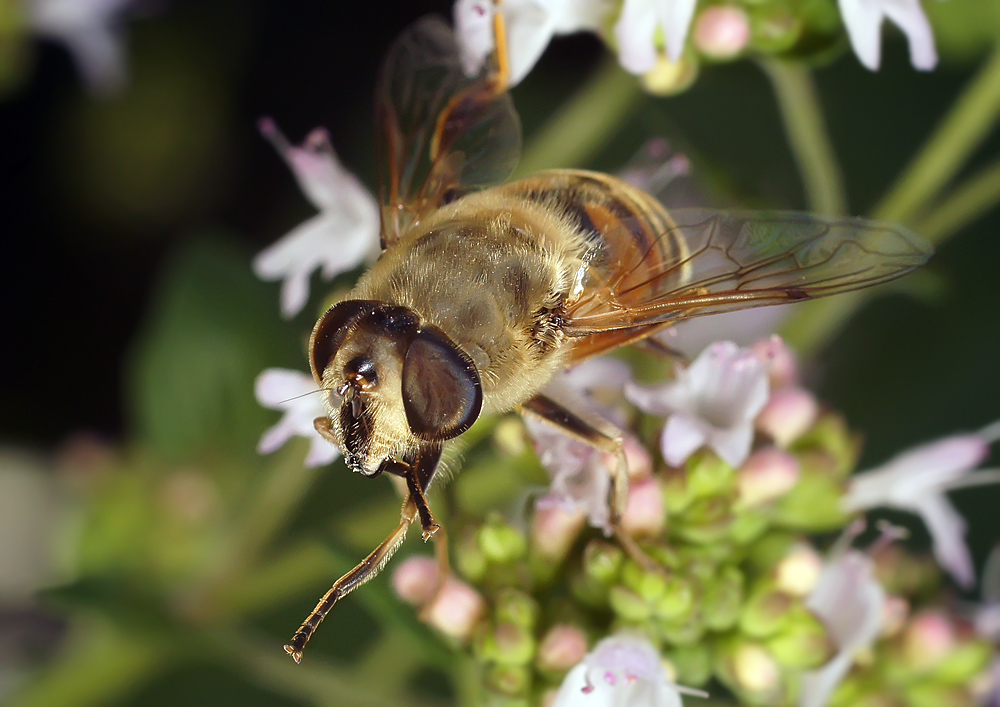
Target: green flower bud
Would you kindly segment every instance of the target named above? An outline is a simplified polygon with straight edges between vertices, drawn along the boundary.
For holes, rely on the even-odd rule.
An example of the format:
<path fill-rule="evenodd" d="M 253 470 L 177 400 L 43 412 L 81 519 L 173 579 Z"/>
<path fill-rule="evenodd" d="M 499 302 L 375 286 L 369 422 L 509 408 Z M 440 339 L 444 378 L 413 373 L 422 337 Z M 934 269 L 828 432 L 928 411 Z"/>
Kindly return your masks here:
<path fill-rule="evenodd" d="M 792 452 L 817 452 L 826 458 L 825 470 L 837 479 L 845 479 L 855 470 L 860 452 L 860 440 L 850 432 L 842 416 L 834 413 L 828 413 L 821 416 L 817 422 L 794 443 Z"/>
<path fill-rule="evenodd" d="M 753 569 L 760 573 L 767 573 L 784 559 L 799 540 L 799 536 L 791 533 L 779 530 L 771 530 L 751 546 L 746 558 Z"/>
<path fill-rule="evenodd" d="M 690 646 L 698 644 L 702 639 L 705 633 L 705 624 L 699 611 L 691 611 L 683 618 L 676 620 L 659 620 L 656 624 L 657 632 L 666 642 L 675 646 Z"/>
<path fill-rule="evenodd" d="M 736 470 L 713 453 L 705 451 L 697 453 L 690 458 L 685 466 L 688 475 L 687 482 L 691 494 L 697 498 L 710 498 L 718 496 L 728 496 L 735 492 L 736 488 L 737 474 Z"/>
<path fill-rule="evenodd" d="M 479 545 L 478 539 L 475 533 L 464 533 L 455 545 L 455 565 L 459 573 L 468 580 L 475 583 L 480 581 L 485 577 L 488 567 L 487 560 Z"/>
<path fill-rule="evenodd" d="M 531 668 L 521 665 L 495 665 L 490 668 L 487 678 L 487 684 L 494 690 L 504 695 L 515 697 L 526 695 L 530 689 L 532 681 Z M 515 703 L 504 701 L 505 707 L 514 707 Z"/>
<path fill-rule="evenodd" d="M 504 665 L 525 665 L 533 660 L 536 647 L 536 643 L 531 632 L 522 626 L 509 622 L 502 621 L 481 636 L 478 651 L 483 661 L 496 663 Z"/>
<path fill-rule="evenodd" d="M 621 575 L 624 556 L 620 547 L 599 541 L 592 541 L 585 547 L 583 562 L 584 574 L 601 584 L 610 585 L 618 581 Z"/>
<path fill-rule="evenodd" d="M 679 515 L 685 511 L 693 501 L 695 497 L 690 488 L 686 471 L 682 469 L 667 469 L 662 475 L 662 489 L 664 504 L 668 518 Z"/>
<path fill-rule="evenodd" d="M 676 669 L 677 677 L 677 683 L 692 687 L 699 687 L 705 685 L 712 677 L 712 660 L 710 648 L 707 643 L 702 642 L 693 645 L 677 647 L 667 652 L 666 657 Z"/>
<path fill-rule="evenodd" d="M 527 629 L 533 628 L 538 618 L 539 608 L 534 598 L 516 589 L 508 588 L 500 591 L 496 601 L 496 608 L 495 615 L 497 620 L 501 622 L 509 622 Z"/>
<path fill-rule="evenodd" d="M 658 618 L 671 622 L 685 621 L 695 608 L 696 590 L 690 581 L 674 574 L 665 580 L 663 590 L 655 603 L 654 612 Z"/>
<path fill-rule="evenodd" d="M 706 625 L 710 629 L 716 631 L 723 631 L 732 628 L 739 619 L 743 608 L 744 592 L 744 576 L 735 566 L 728 566 L 720 569 L 717 576 L 707 582 L 704 586 L 701 601 L 701 606 Z"/>
<path fill-rule="evenodd" d="M 750 46 L 761 53 L 770 54 L 778 54 L 790 50 L 799 39 L 802 31 L 802 22 L 793 10 L 784 3 L 770 2 L 750 8 L 751 37 Z"/>
<path fill-rule="evenodd" d="M 621 579 L 623 585 L 633 591 L 649 604 L 656 601 L 663 593 L 666 588 L 667 578 L 662 572 L 643 569 L 631 559 L 626 559 L 623 565 Z"/>
<path fill-rule="evenodd" d="M 739 545 L 747 545 L 761 537 L 769 529 L 771 521 L 768 514 L 755 509 L 742 509 L 737 511 L 734 520 L 729 529 L 729 537 Z"/>
<path fill-rule="evenodd" d="M 976 676 L 983 672 L 995 656 L 995 651 L 987 642 L 979 640 L 971 640 L 957 643 L 934 669 L 930 671 L 927 677 L 942 683 L 960 686 L 966 684 Z"/>
<path fill-rule="evenodd" d="M 611 606 L 617 615 L 628 621 L 635 622 L 642 622 L 648 620 L 653 614 L 652 606 L 637 593 L 630 589 L 619 585 L 611 588 L 608 597 Z"/>
<path fill-rule="evenodd" d="M 478 534 L 478 544 L 485 557 L 491 562 L 502 564 L 519 560 L 524 557 L 527 546 L 525 539 L 519 532 L 498 518 L 491 518 L 487 523 L 480 527 Z"/>
<path fill-rule="evenodd" d="M 785 623 L 780 632 L 766 641 L 765 646 L 777 662 L 784 668 L 810 670 L 818 668 L 827 662 L 835 654 L 835 647 L 824 626 L 816 617 L 803 606 L 799 605 L 792 607 L 788 612 Z"/>
<path fill-rule="evenodd" d="M 754 638 L 764 638 L 772 636 L 783 628 L 790 615 L 791 610 L 794 604 L 794 599 L 787 594 L 776 589 L 772 582 L 763 582 L 752 591 L 744 607 L 739 620 L 739 627 L 742 633 Z"/>
<path fill-rule="evenodd" d="M 801 464 L 801 475 L 797 484 L 784 496 L 779 500 L 774 509 L 773 522 L 778 525 L 809 532 L 822 532 L 841 528 L 847 524 L 849 517 L 841 508 L 841 500 L 844 494 L 843 481 L 837 474 L 833 473 L 832 459 L 820 452 L 811 451 L 802 453 L 798 457 Z"/>
<path fill-rule="evenodd" d="M 683 539 L 696 544 L 706 545 L 718 543 L 727 537 L 734 519 L 731 499 L 723 497 L 701 498 L 692 503 L 686 512 L 677 519 L 672 530 Z"/>
<path fill-rule="evenodd" d="M 735 636 L 731 636 L 716 643 L 713 652 L 714 671 L 721 681 L 731 688 L 743 701 L 756 705 L 773 705 L 782 703 L 782 698 L 784 691 L 780 666 L 762 645 Z"/>

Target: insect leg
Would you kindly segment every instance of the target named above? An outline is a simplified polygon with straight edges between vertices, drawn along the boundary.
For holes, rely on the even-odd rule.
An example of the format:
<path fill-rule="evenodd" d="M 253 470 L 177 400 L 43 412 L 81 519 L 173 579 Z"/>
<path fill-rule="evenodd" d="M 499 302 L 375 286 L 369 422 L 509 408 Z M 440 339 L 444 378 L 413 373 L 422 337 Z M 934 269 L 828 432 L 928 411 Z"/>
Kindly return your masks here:
<path fill-rule="evenodd" d="M 355 567 L 335 582 L 329 591 L 325 594 L 294 635 L 290 643 L 284 646 L 285 651 L 298 663 L 301 661 L 303 650 L 316 629 L 338 600 L 377 575 L 405 538 L 407 530 L 417 515 L 417 508 L 409 496 L 403 505 L 400 524 L 374 551 Z"/>
<path fill-rule="evenodd" d="M 314 418 L 314 428 L 323 438 L 339 447 L 339 444 L 333 432 L 331 420 L 326 416 Z"/>
<path fill-rule="evenodd" d="M 660 571 L 659 565 L 646 554 L 629 535 L 622 530 L 620 523 L 627 499 L 629 483 L 626 461 L 621 439 L 609 424 L 604 426 L 605 430 L 598 429 L 596 422 L 589 422 L 560 403 L 545 395 L 537 395 L 521 405 L 522 412 L 527 412 L 556 427 L 573 437 L 603 452 L 614 455 L 616 459 L 615 468 L 611 471 L 612 487 L 609 502 L 611 513 L 610 523 L 617 539 L 625 551 L 642 566 L 647 570 Z"/>

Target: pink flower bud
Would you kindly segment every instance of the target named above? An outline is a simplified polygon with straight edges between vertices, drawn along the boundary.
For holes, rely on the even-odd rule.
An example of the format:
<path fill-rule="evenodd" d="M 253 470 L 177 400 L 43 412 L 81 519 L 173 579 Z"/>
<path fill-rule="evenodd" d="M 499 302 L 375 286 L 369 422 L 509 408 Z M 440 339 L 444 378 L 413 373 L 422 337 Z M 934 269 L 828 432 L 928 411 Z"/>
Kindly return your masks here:
<path fill-rule="evenodd" d="M 439 566 L 436 560 L 425 556 L 411 556 L 398 564 L 392 576 L 393 589 L 402 600 L 416 606 L 422 605 L 430 600 L 437 587 Z"/>
<path fill-rule="evenodd" d="M 727 59 L 738 55 L 746 46 L 750 38 L 750 25 L 748 16 L 741 8 L 730 6 L 713 6 L 704 10 L 698 17 L 695 23 L 693 38 L 695 47 L 706 56 L 719 59 Z"/>
<path fill-rule="evenodd" d="M 954 648 L 956 641 L 955 629 L 948 617 L 939 611 L 924 611 L 914 616 L 904 634 L 904 652 L 909 663 L 918 668 L 930 668 L 939 662 Z"/>
<path fill-rule="evenodd" d="M 473 630 L 483 613 L 485 606 L 483 599 L 474 589 L 452 576 L 448 576 L 445 580 L 440 591 L 426 610 L 424 616 L 427 623 L 442 633 L 460 641 L 467 641 L 471 636 Z"/>
<path fill-rule="evenodd" d="M 533 547 L 541 557 L 555 561 L 561 561 L 572 546 L 586 522 L 586 514 L 581 510 L 570 511 L 558 504 L 538 504 L 533 517 L 531 534 Z"/>
<path fill-rule="evenodd" d="M 766 503 L 780 497 L 792 489 L 799 479 L 800 469 L 798 461 L 794 456 L 775 448 L 765 448 L 753 453 L 739 470 L 738 477 L 739 499 L 744 506 L 751 507 Z"/>
<path fill-rule="evenodd" d="M 885 637 L 893 636 L 900 632 L 909 616 L 910 610 L 909 602 L 901 597 L 893 596 L 887 596 L 884 603 L 881 622 L 881 634 Z"/>
<path fill-rule="evenodd" d="M 625 511 L 621 521 L 621 527 L 629 535 L 635 537 L 651 537 L 659 535 L 664 529 L 666 518 L 662 490 L 658 481 L 652 477 L 632 481 L 630 486 Z"/>
<path fill-rule="evenodd" d="M 755 424 L 758 430 L 772 437 L 779 446 L 787 447 L 812 426 L 817 417 L 819 409 L 817 402 L 811 393 L 802 388 L 792 387 L 775 391 L 757 418 Z"/>
<path fill-rule="evenodd" d="M 545 670 L 561 672 L 567 671 L 582 661 L 587 651 L 587 642 L 586 637 L 582 630 L 574 626 L 565 624 L 559 624 L 551 628 L 544 636 L 538 649 L 537 659 L 539 667 Z"/>
<path fill-rule="evenodd" d="M 796 597 L 804 597 L 810 594 L 817 585 L 823 569 L 823 561 L 819 554 L 811 546 L 804 544 L 796 544 L 776 567 L 776 586 L 779 590 Z"/>
<path fill-rule="evenodd" d="M 775 391 L 797 384 L 799 375 L 797 358 L 794 351 L 784 343 L 783 339 L 776 334 L 766 339 L 759 340 L 750 347 L 768 367 L 770 389 Z"/>
<path fill-rule="evenodd" d="M 623 439 L 623 448 L 626 459 L 629 477 L 633 480 L 649 477 L 652 473 L 652 457 L 646 447 L 635 437 L 631 435 L 625 435 Z M 611 466 L 608 468 L 615 468 Z"/>

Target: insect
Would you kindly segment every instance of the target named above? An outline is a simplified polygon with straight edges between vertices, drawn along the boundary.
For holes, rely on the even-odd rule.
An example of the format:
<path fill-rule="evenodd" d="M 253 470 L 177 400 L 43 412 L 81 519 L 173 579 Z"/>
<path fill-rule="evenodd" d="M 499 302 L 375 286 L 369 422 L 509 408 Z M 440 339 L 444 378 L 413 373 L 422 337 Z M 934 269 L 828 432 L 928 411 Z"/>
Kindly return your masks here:
<path fill-rule="evenodd" d="M 927 261 L 931 247 L 900 227 L 858 219 L 828 219 L 802 214 L 667 210 L 653 197 L 612 176 L 579 170 L 557 170 L 503 184 L 517 161 L 521 129 L 508 92 L 503 20 L 495 13 L 496 50 L 479 77 L 464 75 L 451 29 L 441 20 L 425 17 L 406 31 L 389 51 L 377 89 L 376 115 L 380 144 L 381 256 L 346 298 L 327 311 L 316 324 L 310 342 L 310 369 L 323 391 L 328 415 L 315 420 L 316 430 L 340 448 L 349 468 L 372 478 L 384 473 L 404 478 L 408 492 L 397 528 L 365 559 L 335 583 L 284 648 L 298 662 L 312 634 L 337 600 L 376 575 L 401 543 L 410 525 L 419 518 L 425 541 L 433 536 L 446 557 L 443 531 L 435 521 L 425 495 L 435 477 L 444 444 L 465 432 L 482 413 L 515 410 L 537 416 L 619 459 L 609 499 L 613 525 L 622 516 L 628 480 L 618 434 L 542 391 L 555 374 L 588 358 L 640 341 L 687 317 L 804 300 L 871 286 L 903 275 Z"/>

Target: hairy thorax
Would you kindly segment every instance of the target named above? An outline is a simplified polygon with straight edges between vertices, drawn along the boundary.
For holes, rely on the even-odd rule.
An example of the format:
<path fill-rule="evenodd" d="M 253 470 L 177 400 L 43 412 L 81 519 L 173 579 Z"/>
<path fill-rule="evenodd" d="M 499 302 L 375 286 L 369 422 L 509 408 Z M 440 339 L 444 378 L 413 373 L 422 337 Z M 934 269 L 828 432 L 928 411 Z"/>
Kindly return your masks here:
<path fill-rule="evenodd" d="M 409 307 L 424 321 L 439 327 L 471 356 L 482 378 L 485 411 L 507 411 L 535 394 L 565 363 L 562 308 L 579 267 L 583 245 L 576 228 L 558 213 L 524 200 L 498 195 L 493 190 L 470 195 L 440 210 L 408 234 L 393 249 L 387 251 L 359 283 L 350 297 L 382 301 Z"/>

